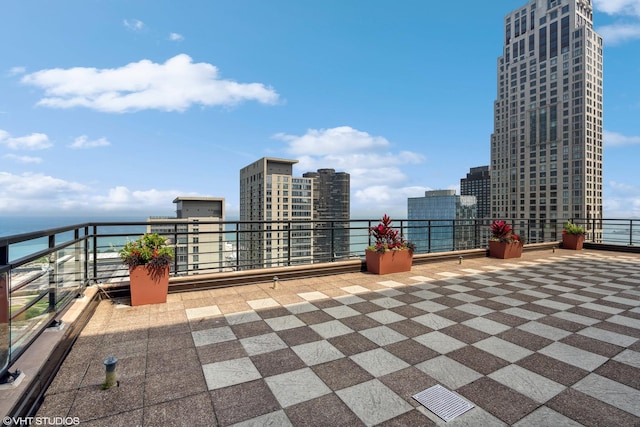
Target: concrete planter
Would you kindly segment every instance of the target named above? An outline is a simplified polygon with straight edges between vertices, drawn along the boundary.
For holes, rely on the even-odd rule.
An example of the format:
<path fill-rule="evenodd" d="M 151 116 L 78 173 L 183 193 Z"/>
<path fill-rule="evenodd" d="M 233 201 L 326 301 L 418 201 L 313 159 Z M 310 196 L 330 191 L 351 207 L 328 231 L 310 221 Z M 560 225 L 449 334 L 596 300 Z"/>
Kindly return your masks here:
<path fill-rule="evenodd" d="M 517 258 L 521 257 L 523 248 L 522 242 L 511 242 L 489 241 L 489 247 L 490 257 L 502 259 Z"/>
<path fill-rule="evenodd" d="M 169 276 L 169 267 L 162 269 L 152 269 L 145 266 L 136 266 L 130 270 L 130 283 L 131 305 L 136 306 L 148 304 L 152 304 L 165 303 L 167 299 Z"/>
<path fill-rule="evenodd" d="M 413 256 L 413 252 L 409 250 L 392 250 L 384 252 L 378 252 L 374 250 L 365 249 L 366 259 L 367 271 L 372 273 L 381 275 L 385 274 L 401 272 L 411 271 Z"/>
<path fill-rule="evenodd" d="M 563 249 L 579 250 L 583 250 L 583 245 L 585 238 L 584 234 L 573 234 L 563 233 L 562 246 Z"/>

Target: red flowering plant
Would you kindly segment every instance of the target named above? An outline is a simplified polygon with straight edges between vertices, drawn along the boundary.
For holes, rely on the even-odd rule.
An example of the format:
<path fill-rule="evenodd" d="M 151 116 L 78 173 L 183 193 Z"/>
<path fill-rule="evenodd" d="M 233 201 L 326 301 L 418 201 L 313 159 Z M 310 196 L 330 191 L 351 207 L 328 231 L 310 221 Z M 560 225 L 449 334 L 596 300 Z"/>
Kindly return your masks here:
<path fill-rule="evenodd" d="M 388 215 L 384 214 L 380 223 L 376 226 L 369 227 L 369 235 L 374 237 L 375 241 L 375 245 L 369 246 L 368 249 L 377 251 L 378 252 L 385 252 L 391 250 L 406 250 L 415 251 L 415 244 L 406 241 L 400 233 L 391 226 L 392 220 Z"/>
<path fill-rule="evenodd" d="M 125 245 L 119 252 L 122 262 L 131 269 L 137 266 L 146 266 L 152 269 L 164 269 L 170 265 L 174 255 L 173 248 L 168 246 L 167 239 L 155 233 L 143 234 L 137 241 L 128 241 Z"/>
<path fill-rule="evenodd" d="M 523 239 L 517 234 L 513 232 L 511 225 L 501 220 L 495 220 L 490 227 L 491 235 L 490 240 L 494 241 L 507 242 L 518 242 L 523 243 Z"/>

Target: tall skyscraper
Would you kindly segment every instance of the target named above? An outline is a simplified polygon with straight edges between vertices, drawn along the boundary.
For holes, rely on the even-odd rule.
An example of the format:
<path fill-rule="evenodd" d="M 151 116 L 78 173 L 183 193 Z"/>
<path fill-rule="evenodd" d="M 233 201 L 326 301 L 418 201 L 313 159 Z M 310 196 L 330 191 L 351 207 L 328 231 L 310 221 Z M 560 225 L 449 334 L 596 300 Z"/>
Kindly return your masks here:
<path fill-rule="evenodd" d="M 424 197 L 408 198 L 408 214 L 409 224 L 406 239 L 415 244 L 417 253 L 440 252 L 472 248 L 476 246 L 474 242 L 475 230 L 474 221 L 477 217 L 476 196 L 459 196 L 455 194 L 455 190 L 437 190 L 433 191 L 426 191 Z"/>
<path fill-rule="evenodd" d="M 240 269 L 252 269 L 312 262 L 313 256 L 312 240 L 313 236 L 312 222 L 313 216 L 312 178 L 298 178 L 292 176 L 293 166 L 298 160 L 291 160 L 265 157 L 241 169 L 240 174 L 240 208 L 239 263 Z"/>
<path fill-rule="evenodd" d="M 328 262 L 334 259 L 345 259 L 349 257 L 350 245 L 349 223 L 350 219 L 350 175 L 345 172 L 337 172 L 333 169 L 320 169 L 316 172 L 303 173 L 303 177 L 313 179 L 313 197 L 314 240 L 313 244 L 314 250 L 314 262 Z"/>
<path fill-rule="evenodd" d="M 592 0 L 533 0 L 504 16 L 504 52 L 497 62 L 497 98 L 494 105 L 494 132 L 491 138 L 491 214 L 493 218 L 512 220 L 517 228 L 527 227 L 525 220 L 532 219 L 530 241 L 560 237 L 555 232 L 554 222 L 564 222 L 570 218 L 602 219 L 603 47 L 602 37 L 593 31 Z M 591 230 L 598 237 L 601 230 Z"/>
<path fill-rule="evenodd" d="M 460 194 L 464 196 L 467 195 L 472 195 L 476 197 L 477 207 L 477 218 L 491 218 L 491 197 L 490 193 L 491 189 L 491 178 L 489 168 L 489 166 L 472 167 L 466 177 L 460 180 Z"/>

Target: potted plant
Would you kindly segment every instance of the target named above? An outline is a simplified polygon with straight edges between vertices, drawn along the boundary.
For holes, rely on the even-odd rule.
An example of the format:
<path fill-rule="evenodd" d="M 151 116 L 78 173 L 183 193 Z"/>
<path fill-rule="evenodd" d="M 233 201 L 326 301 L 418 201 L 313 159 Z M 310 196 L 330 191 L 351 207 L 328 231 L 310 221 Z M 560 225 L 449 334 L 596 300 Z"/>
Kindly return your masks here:
<path fill-rule="evenodd" d="M 562 248 L 567 249 L 578 250 L 582 250 L 585 237 L 585 229 L 569 221 L 567 221 L 562 232 Z"/>
<path fill-rule="evenodd" d="M 123 263 L 129 267 L 130 281 L 131 305 L 134 306 L 146 304 L 165 303 L 167 298 L 170 266 L 174 255 L 173 248 L 168 246 L 167 239 L 155 233 L 148 233 L 141 236 L 138 240 L 126 243 L 119 253 Z"/>
<path fill-rule="evenodd" d="M 521 237 L 515 233 L 510 225 L 504 221 L 500 220 L 495 220 L 490 227 L 491 236 L 489 240 L 489 256 L 502 259 L 513 258 L 518 258 L 522 256 L 523 243 L 524 243 Z"/>
<path fill-rule="evenodd" d="M 399 233 L 399 231 L 393 229 L 390 217 L 385 214 L 379 224 L 369 228 L 369 235 L 375 237 L 375 244 L 365 249 L 367 271 L 376 274 L 383 274 L 410 271 L 412 266 L 413 254 L 416 246 L 411 243 L 406 241 Z"/>

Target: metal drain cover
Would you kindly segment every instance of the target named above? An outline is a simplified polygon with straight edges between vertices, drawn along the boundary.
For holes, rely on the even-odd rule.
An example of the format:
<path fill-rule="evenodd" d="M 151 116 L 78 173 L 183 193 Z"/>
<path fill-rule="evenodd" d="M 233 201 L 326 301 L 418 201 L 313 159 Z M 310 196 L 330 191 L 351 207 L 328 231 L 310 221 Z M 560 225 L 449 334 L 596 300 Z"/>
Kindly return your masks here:
<path fill-rule="evenodd" d="M 428 409 L 447 422 L 453 419 L 474 407 L 474 405 L 461 398 L 454 393 L 438 384 L 412 396 L 416 400 Z"/>

